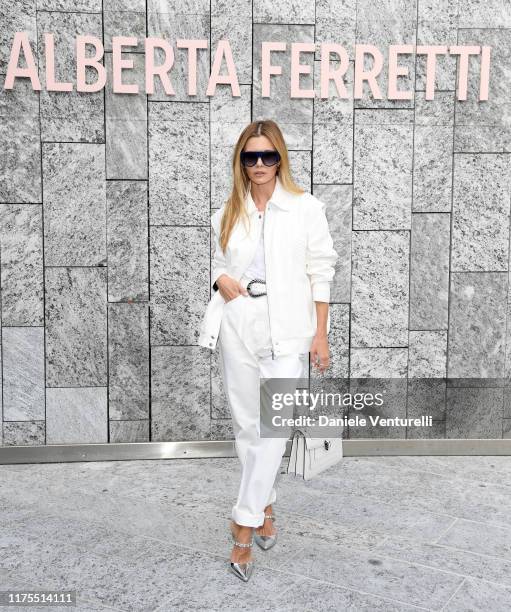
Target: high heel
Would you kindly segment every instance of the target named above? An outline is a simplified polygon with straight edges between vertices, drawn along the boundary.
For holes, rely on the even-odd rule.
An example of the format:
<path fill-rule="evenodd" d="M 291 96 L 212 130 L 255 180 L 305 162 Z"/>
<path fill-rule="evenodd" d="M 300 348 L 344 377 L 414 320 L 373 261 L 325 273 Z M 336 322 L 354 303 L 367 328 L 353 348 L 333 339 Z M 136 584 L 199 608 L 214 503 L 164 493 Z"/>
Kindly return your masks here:
<path fill-rule="evenodd" d="M 243 563 L 241 563 L 230 561 L 230 570 L 239 578 L 245 582 L 248 582 L 252 574 L 254 566 L 254 561 L 250 561 Z M 237 541 L 234 535 L 232 528 L 232 522 L 231 525 L 231 533 L 234 543 L 234 545 L 243 548 L 249 548 L 253 546 L 254 538 L 252 537 L 251 543 L 242 543 Z"/>
<path fill-rule="evenodd" d="M 269 536 L 264 535 L 260 535 L 254 532 L 254 538 L 258 546 L 264 550 L 268 550 L 274 546 L 277 540 L 277 533 Z M 272 521 L 276 520 L 274 514 L 265 514 L 265 518 L 271 519 Z"/>

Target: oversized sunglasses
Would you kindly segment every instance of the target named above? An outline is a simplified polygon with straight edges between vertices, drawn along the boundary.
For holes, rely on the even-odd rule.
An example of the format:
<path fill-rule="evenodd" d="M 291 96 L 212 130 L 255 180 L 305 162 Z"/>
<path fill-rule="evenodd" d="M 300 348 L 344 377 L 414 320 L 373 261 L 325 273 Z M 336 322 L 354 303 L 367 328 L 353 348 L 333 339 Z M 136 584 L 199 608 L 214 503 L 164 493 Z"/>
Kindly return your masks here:
<path fill-rule="evenodd" d="M 278 163 L 281 158 L 279 153 L 275 150 L 267 150 L 263 151 L 242 151 L 240 155 L 241 163 L 245 166 L 252 167 L 256 165 L 259 158 L 261 158 L 262 163 L 266 166 L 272 166 Z"/>

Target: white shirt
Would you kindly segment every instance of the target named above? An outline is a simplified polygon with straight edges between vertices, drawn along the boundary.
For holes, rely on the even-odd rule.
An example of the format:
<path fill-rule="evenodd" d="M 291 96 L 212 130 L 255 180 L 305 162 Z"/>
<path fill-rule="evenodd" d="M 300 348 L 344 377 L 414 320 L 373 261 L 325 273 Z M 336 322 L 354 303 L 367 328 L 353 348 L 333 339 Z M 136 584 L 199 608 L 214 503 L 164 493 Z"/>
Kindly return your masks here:
<path fill-rule="evenodd" d="M 251 279 L 256 279 L 265 280 L 265 269 L 264 246 L 263 227 L 261 227 L 260 238 L 252 261 L 244 274 Z M 259 215 L 261 215 L 262 221 L 261 223 L 264 222 L 263 211 L 259 211 Z"/>

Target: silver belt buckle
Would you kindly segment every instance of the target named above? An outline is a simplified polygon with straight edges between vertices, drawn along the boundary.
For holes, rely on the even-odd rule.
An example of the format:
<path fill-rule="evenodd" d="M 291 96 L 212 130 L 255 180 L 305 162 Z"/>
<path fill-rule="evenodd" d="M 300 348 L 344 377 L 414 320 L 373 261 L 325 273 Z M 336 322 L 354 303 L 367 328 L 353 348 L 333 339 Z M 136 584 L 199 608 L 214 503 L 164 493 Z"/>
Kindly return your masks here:
<path fill-rule="evenodd" d="M 264 280 L 258 279 L 252 279 L 246 286 L 247 291 L 251 297 L 258 297 L 266 294 L 266 284 Z"/>

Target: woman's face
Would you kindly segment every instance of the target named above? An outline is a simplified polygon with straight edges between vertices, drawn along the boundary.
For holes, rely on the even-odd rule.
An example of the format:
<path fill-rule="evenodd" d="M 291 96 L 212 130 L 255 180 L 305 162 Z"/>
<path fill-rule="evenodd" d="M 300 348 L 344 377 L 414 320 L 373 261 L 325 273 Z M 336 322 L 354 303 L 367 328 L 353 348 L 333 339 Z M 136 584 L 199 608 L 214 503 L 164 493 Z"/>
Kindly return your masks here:
<path fill-rule="evenodd" d="M 255 183 L 262 185 L 272 180 L 276 175 L 279 165 L 265 166 L 259 157 L 255 166 L 245 166 L 244 168 L 250 180 Z M 244 148 L 244 151 L 260 151 L 269 150 L 274 151 L 276 150 L 271 141 L 265 136 L 254 136 L 249 138 Z"/>

